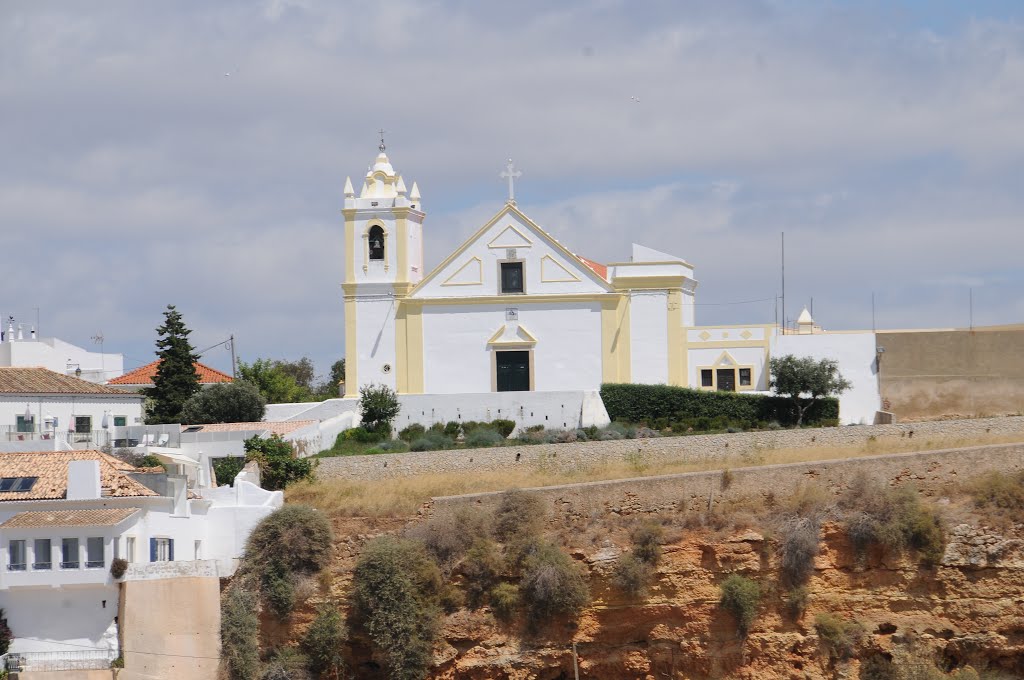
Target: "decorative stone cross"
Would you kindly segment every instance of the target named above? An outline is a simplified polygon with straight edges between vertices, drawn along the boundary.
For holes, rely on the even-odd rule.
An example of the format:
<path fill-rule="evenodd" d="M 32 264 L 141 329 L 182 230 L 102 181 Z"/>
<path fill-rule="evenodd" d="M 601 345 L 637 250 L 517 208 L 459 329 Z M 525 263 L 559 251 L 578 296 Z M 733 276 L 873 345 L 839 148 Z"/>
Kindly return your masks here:
<path fill-rule="evenodd" d="M 507 161 L 506 169 L 500 173 L 499 177 L 508 179 L 508 184 L 509 194 L 508 203 L 515 205 L 514 192 L 514 180 L 522 175 L 521 171 L 515 169 L 512 159 L 510 157 Z"/>

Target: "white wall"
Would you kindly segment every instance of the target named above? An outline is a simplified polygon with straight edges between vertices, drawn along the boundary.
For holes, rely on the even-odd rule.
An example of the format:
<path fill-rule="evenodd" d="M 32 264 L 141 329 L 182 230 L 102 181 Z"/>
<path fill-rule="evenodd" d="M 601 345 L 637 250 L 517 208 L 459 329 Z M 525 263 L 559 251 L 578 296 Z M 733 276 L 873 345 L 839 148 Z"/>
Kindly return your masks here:
<path fill-rule="evenodd" d="M 360 297 L 356 299 L 356 333 L 357 347 L 346 349 L 347 362 L 357 361 L 356 377 L 361 385 L 372 383 L 383 384 L 394 389 L 396 385 L 395 318 L 397 306 L 395 298 L 383 292 L 369 297 Z M 385 366 L 391 367 L 388 372 L 383 371 Z"/>
<path fill-rule="evenodd" d="M 109 430 L 113 431 L 113 416 L 126 416 L 128 426 L 142 422 L 142 396 L 125 393 L 125 396 L 83 395 L 42 396 L 36 395 L 0 395 L 0 437 L 8 439 L 8 431 L 15 433 L 10 437 L 16 440 L 16 419 L 18 415 L 24 416 L 27 410 L 34 417 L 37 431 L 56 433 L 66 432 L 75 425 L 72 416 L 90 416 L 92 420 L 91 431 L 101 431 L 104 413 L 109 412 Z M 45 423 L 46 418 L 57 418 L 57 428 L 46 428 Z"/>
<path fill-rule="evenodd" d="M 528 303 L 517 305 L 518 321 L 506 321 L 506 304 L 456 305 L 428 305 L 423 308 L 424 392 L 435 394 L 481 393 L 492 391 L 492 360 L 488 340 L 503 326 L 516 325 L 525 329 L 537 339 L 533 356 L 534 390 L 546 391 L 598 389 L 602 378 L 601 321 L 600 304 L 595 302 L 554 304 Z"/>
<path fill-rule="evenodd" d="M 0 597 L 0 602 L 14 637 L 10 650 L 15 653 L 64 651 L 80 653 L 84 651 L 98 650 L 97 655 L 105 654 L 110 661 L 117 656 L 117 633 L 114 620 L 118 612 L 118 586 L 112 584 L 73 588 L 38 588 L 4 591 Z"/>
<path fill-rule="evenodd" d="M 841 424 L 861 423 L 870 424 L 874 422 L 875 412 L 881 408 L 876 361 L 876 339 L 874 333 L 866 331 L 855 333 L 827 333 L 808 335 L 782 335 L 775 338 L 771 354 L 776 357 L 791 354 L 798 357 L 808 356 L 817 360 L 828 358 L 838 361 L 840 372 L 853 386 L 839 397 Z"/>
<path fill-rule="evenodd" d="M 701 384 L 700 369 L 714 366 L 715 362 L 720 358 L 723 352 L 727 352 L 734 359 L 737 366 L 753 366 L 752 389 L 763 391 L 768 389 L 768 380 L 765 362 L 765 349 L 758 347 L 734 347 L 736 348 L 688 349 L 687 369 L 688 373 L 687 380 L 690 387 L 699 388 Z"/>
<path fill-rule="evenodd" d="M 0 343 L 0 366 L 23 367 L 44 367 L 52 371 L 65 375 L 75 375 L 75 368 L 81 368 L 82 373 L 80 377 L 91 382 L 102 383 L 123 374 L 123 354 L 93 352 L 55 338 L 29 339 L 27 331 L 24 339 Z"/>
<path fill-rule="evenodd" d="M 491 421 L 499 418 L 513 420 L 519 428 L 540 425 L 553 429 L 584 427 L 591 425 L 603 426 L 610 422 L 597 391 L 527 392 L 491 392 L 476 394 L 432 394 L 400 396 L 401 410 L 394 424 L 395 430 L 399 430 L 412 423 L 418 423 L 428 427 L 433 424 L 454 421 Z"/>
<path fill-rule="evenodd" d="M 633 383 L 650 384 L 666 384 L 668 380 L 668 330 L 667 315 L 668 293 L 663 290 L 633 290 L 629 294 L 631 336 L 631 378 Z"/>

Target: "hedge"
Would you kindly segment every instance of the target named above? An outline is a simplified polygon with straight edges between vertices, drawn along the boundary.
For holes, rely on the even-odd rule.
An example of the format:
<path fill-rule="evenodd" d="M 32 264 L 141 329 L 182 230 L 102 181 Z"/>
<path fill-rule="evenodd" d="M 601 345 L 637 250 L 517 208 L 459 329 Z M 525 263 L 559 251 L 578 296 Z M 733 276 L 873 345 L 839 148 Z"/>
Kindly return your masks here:
<path fill-rule="evenodd" d="M 794 402 L 786 397 L 718 391 L 703 391 L 690 388 L 647 384 L 602 384 L 600 393 L 610 419 L 638 423 L 648 422 L 658 419 L 678 420 L 721 417 L 748 425 L 776 422 L 784 426 L 795 424 L 797 416 Z M 805 414 L 804 423 L 808 425 L 837 422 L 839 414 L 838 399 L 826 398 L 817 401 Z"/>

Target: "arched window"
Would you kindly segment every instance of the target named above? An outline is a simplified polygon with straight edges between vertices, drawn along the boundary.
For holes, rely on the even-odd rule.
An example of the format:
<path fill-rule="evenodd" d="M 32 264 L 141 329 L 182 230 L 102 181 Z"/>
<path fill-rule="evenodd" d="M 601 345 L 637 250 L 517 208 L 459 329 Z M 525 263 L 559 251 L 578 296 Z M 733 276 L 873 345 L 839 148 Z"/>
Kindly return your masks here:
<path fill-rule="evenodd" d="M 381 226 L 376 225 L 370 228 L 368 235 L 369 260 L 384 260 L 385 242 L 384 230 Z"/>

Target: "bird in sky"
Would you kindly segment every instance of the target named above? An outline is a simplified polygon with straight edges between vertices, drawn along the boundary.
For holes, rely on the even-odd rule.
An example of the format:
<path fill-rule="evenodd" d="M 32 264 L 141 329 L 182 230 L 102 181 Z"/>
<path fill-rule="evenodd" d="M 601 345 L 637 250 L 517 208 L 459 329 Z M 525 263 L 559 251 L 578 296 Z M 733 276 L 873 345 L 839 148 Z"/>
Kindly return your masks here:
<path fill-rule="evenodd" d="M 633 95 L 635 96 L 631 96 L 631 100 L 636 103 L 640 103 L 640 99 L 637 96 Z"/>

